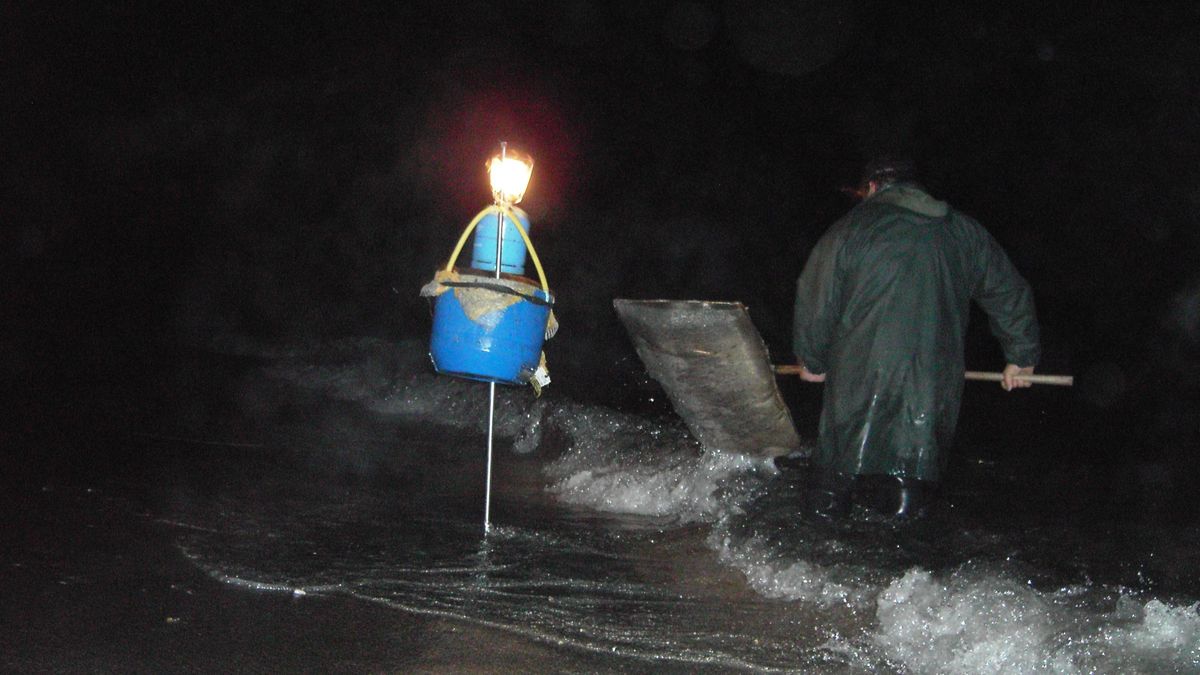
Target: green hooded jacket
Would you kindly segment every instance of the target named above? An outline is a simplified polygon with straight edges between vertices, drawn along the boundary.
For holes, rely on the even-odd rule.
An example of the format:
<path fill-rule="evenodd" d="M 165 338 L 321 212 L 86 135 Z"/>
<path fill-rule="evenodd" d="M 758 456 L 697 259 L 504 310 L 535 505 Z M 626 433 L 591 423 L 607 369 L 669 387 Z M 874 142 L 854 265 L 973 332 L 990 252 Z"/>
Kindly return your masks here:
<path fill-rule="evenodd" d="M 815 466 L 850 474 L 880 474 L 934 481 L 940 480 L 957 423 L 964 378 L 964 342 L 971 299 L 982 307 L 1009 363 L 1033 367 L 1041 354 L 1032 291 L 992 236 L 975 221 L 910 184 L 892 185 L 866 199 L 830 228 L 817 243 L 797 283 L 794 320 L 794 352 L 811 373 L 827 373 L 818 443 L 813 459 Z"/>

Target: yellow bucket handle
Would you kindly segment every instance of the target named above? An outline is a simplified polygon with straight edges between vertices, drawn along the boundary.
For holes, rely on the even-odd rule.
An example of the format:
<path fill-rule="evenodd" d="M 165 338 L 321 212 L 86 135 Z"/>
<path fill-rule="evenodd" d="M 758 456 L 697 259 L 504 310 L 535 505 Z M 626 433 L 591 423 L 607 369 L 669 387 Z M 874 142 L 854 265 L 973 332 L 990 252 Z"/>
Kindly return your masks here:
<path fill-rule="evenodd" d="M 453 271 L 454 265 L 463 248 L 468 237 L 478 224 L 486 217 L 493 214 L 502 214 L 512 223 L 516 226 L 524 242 L 540 278 L 542 288 L 549 301 L 550 293 L 547 280 L 542 266 L 530 239 L 523 226 L 510 207 L 493 204 L 487 207 L 474 217 L 463 232 L 445 268 L 447 272 Z M 503 263 L 497 260 L 497 266 Z M 497 237 L 502 233 L 497 232 Z"/>

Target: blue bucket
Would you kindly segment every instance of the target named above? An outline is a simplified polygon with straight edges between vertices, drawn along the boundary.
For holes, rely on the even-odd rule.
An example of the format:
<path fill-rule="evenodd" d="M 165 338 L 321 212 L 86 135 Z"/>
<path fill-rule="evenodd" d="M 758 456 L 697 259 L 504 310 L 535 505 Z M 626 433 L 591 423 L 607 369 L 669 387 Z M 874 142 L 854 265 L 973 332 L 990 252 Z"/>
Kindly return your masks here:
<path fill-rule="evenodd" d="M 430 355 L 435 369 L 440 373 L 475 380 L 517 385 L 526 384 L 538 366 L 553 298 L 540 288 L 507 278 L 503 285 L 494 278 L 460 272 L 459 280 L 435 299 Z M 490 311 L 472 321 L 455 290 L 460 290 L 474 294 L 475 299 L 492 300 L 502 303 L 515 297 L 517 301 L 502 308 Z"/>
<path fill-rule="evenodd" d="M 501 272 L 510 274 L 524 275 L 527 251 L 524 241 L 517 228 L 505 215 L 489 215 L 478 224 L 475 233 L 471 268 L 483 270 L 494 270 L 495 266 L 498 217 L 504 221 L 503 249 L 501 253 Z M 514 207 L 512 210 L 528 235 L 530 229 L 530 221 L 525 211 Z"/>

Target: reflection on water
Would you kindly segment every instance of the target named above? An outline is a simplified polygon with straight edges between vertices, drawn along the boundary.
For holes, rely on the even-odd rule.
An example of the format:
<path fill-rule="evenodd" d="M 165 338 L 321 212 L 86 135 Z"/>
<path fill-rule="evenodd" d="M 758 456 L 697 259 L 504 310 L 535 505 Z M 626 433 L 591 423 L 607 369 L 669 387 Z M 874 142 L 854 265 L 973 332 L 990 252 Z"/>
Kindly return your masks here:
<path fill-rule="evenodd" d="M 990 466 L 965 476 L 928 520 L 899 525 L 861 513 L 838 525 L 812 522 L 796 513 L 801 476 L 713 449 L 701 453 L 676 421 L 646 418 L 552 397 L 535 402 L 521 390 L 503 389 L 497 424 L 503 439 L 494 477 L 491 536 L 482 537 L 484 387 L 429 375 L 417 355 L 396 359 L 393 345 L 362 341 L 341 344 L 335 358 L 302 356 L 281 360 L 261 376 L 255 399 L 295 396 L 291 413 L 268 427 L 277 448 L 254 480 L 220 481 L 220 473 L 246 474 L 239 461 L 208 466 L 210 484 L 179 488 L 164 503 L 162 519 L 176 527 L 179 550 L 209 574 L 228 583 L 293 594 L 338 593 L 405 611 L 454 618 L 494 631 L 610 655 L 631 667 L 649 664 L 685 671 L 695 666 L 839 672 L 1182 672 L 1200 670 L 1200 586 L 1180 571 L 1200 539 L 1194 523 L 1175 526 L 1094 522 L 1043 511 L 1039 499 L 1004 504 L 1004 514 L 988 509 L 1007 479 Z M 384 350 L 392 354 L 393 370 L 377 368 Z"/>

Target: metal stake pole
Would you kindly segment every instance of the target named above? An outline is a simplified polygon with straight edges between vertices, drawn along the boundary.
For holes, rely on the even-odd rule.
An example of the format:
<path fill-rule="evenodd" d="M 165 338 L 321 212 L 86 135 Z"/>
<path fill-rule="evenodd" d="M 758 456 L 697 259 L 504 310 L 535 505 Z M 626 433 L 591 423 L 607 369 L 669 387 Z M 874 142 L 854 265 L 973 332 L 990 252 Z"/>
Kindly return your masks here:
<path fill-rule="evenodd" d="M 487 460 L 485 495 L 484 528 L 485 537 L 490 531 L 490 501 L 493 455 L 494 417 L 496 384 L 493 380 L 489 385 Z M 497 229 L 494 278 L 500 280 L 505 219 L 502 211 L 497 213 Z M 506 158 L 506 142 L 501 141 L 501 161 Z"/>
<path fill-rule="evenodd" d="M 492 467 L 493 445 L 493 432 L 495 397 L 495 382 L 489 382 L 488 426 L 487 451 L 487 472 L 485 492 L 484 531 L 485 537 L 490 531 L 490 500 Z"/>

